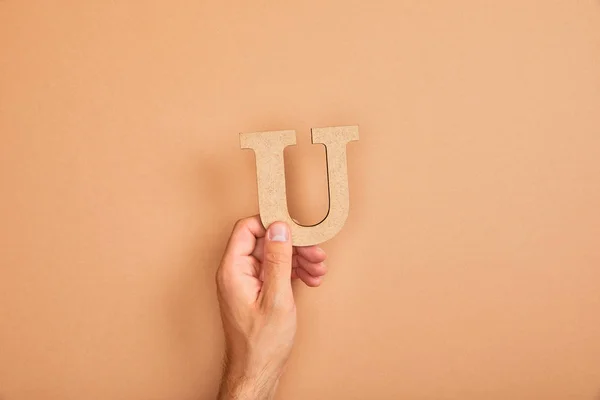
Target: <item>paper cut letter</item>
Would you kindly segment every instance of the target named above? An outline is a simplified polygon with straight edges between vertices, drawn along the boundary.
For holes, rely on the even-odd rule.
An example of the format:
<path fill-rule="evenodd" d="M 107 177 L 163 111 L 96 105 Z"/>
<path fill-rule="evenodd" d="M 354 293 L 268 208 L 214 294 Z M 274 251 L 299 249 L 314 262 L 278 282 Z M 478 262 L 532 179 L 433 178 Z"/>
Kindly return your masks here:
<path fill-rule="evenodd" d="M 312 128 L 312 144 L 324 144 L 326 152 L 328 181 L 329 206 L 328 213 L 322 221 L 312 226 L 299 225 L 290 218 L 287 205 L 284 165 L 284 148 L 296 144 L 295 131 L 291 130 L 248 133 L 240 134 L 241 149 L 254 149 L 256 159 L 259 207 L 261 221 L 265 227 L 276 221 L 282 221 L 287 222 L 291 229 L 293 245 L 300 246 L 318 244 L 330 239 L 340 231 L 347 218 L 349 210 L 349 197 L 346 152 L 346 144 L 351 141 L 359 140 L 358 126 L 342 126 L 340 127 Z"/>

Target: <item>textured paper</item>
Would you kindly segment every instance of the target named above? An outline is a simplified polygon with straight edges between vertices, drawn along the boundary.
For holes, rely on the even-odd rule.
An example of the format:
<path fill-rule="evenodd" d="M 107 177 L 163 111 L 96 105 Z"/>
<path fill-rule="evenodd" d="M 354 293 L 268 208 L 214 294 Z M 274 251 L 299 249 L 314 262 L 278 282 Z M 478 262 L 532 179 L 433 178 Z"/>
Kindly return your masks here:
<path fill-rule="evenodd" d="M 295 131 L 291 130 L 245 133 L 240 134 L 240 140 L 241 148 L 254 150 L 256 158 L 259 208 L 261 220 L 265 227 L 276 221 L 285 221 L 291 228 L 293 245 L 303 246 L 321 243 L 330 239 L 340 231 L 346 221 L 349 211 L 349 197 L 347 169 L 346 144 L 351 141 L 355 141 L 359 139 L 358 126 L 341 126 L 339 127 L 312 128 L 312 144 L 323 144 L 326 149 L 329 204 L 328 213 L 322 221 L 314 225 L 308 226 L 301 225 L 292 220 L 288 212 L 285 180 L 284 159 L 284 148 L 296 144 Z"/>

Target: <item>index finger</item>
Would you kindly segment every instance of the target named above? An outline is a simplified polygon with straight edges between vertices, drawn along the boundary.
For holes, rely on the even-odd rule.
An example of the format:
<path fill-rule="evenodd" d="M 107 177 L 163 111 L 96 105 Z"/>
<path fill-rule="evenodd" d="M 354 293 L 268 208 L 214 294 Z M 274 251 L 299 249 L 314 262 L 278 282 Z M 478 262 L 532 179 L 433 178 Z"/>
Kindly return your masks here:
<path fill-rule="evenodd" d="M 266 231 L 262 224 L 258 215 L 253 216 L 236 221 L 225 251 L 225 256 L 247 256 L 251 255 L 255 247 L 257 239 L 265 236 Z"/>

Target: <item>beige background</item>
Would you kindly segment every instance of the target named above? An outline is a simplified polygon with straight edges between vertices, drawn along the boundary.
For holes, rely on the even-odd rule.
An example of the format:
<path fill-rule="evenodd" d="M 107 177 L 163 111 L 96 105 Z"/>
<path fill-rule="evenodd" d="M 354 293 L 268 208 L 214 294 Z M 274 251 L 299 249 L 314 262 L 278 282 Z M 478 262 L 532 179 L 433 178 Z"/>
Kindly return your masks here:
<path fill-rule="evenodd" d="M 309 127 L 359 124 L 361 140 L 348 146 L 351 214 L 342 232 L 324 246 L 329 254 L 330 273 L 321 289 L 298 287 L 299 329 L 297 343 L 278 399 L 561 399 L 599 399 L 600 384 L 600 1 L 252 1 L 0 1 L 0 175 L 2 192 L 0 212 L 0 399 L 212 399 L 219 379 L 222 339 L 212 277 L 234 220 L 258 211 L 253 152 L 239 150 L 238 132 L 296 128 L 299 144 L 285 153 L 292 215 L 306 224 L 323 217 L 327 202 L 323 147 L 309 145 Z"/>

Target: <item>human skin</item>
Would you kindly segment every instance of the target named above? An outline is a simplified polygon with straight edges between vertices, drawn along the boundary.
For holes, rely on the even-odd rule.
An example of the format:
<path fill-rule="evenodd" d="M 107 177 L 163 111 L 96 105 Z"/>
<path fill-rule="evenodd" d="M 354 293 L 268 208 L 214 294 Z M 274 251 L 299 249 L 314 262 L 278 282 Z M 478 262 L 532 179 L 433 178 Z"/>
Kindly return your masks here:
<path fill-rule="evenodd" d="M 297 279 L 314 288 L 321 284 L 326 273 L 325 252 L 317 246 L 299 247 L 292 246 L 289 228 L 284 222 L 275 222 L 265 230 L 257 215 L 238 221 L 235 225 L 216 275 L 217 290 L 225 339 L 225 366 L 217 400 L 265 400 L 273 398 L 280 378 L 293 346 L 296 329 L 296 309 L 291 281 Z"/>

